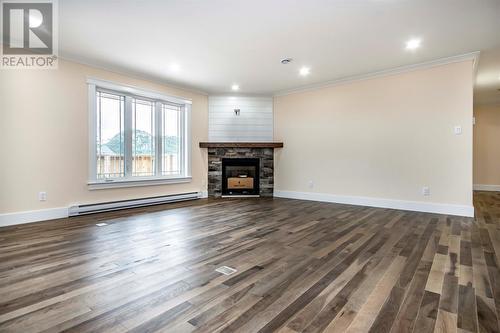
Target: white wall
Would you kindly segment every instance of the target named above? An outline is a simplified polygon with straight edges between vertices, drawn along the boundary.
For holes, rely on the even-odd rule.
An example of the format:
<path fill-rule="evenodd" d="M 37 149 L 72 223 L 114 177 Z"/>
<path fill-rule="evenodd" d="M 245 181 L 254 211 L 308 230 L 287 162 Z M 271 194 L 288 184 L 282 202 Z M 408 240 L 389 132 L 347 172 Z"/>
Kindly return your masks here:
<path fill-rule="evenodd" d="M 197 143 L 208 140 L 208 96 L 114 73 L 75 63 L 60 60 L 58 70 L 15 70 L 3 71 L 0 75 L 0 111 L 2 118 L 0 122 L 0 221 L 3 213 L 14 213 L 26 211 L 62 208 L 75 204 L 95 203 L 206 190 L 207 170 L 207 161 L 206 150 L 200 149 Z M 89 190 L 87 184 L 88 178 L 88 142 L 88 91 L 87 80 L 88 76 L 153 90 L 169 95 L 184 97 L 192 101 L 191 125 L 192 141 L 192 179 L 191 183 L 114 189 Z M 47 191 L 47 201 L 39 202 L 37 196 L 39 191 Z"/>
<path fill-rule="evenodd" d="M 487 190 L 500 191 L 500 149 L 499 145 L 500 141 L 500 104 L 493 104 L 489 105 L 482 105 L 474 107 L 475 124 L 474 129 L 474 180 L 475 188 L 479 190 Z"/>
<path fill-rule="evenodd" d="M 472 151 L 473 69 L 472 60 L 382 77 L 348 83 L 275 97 L 274 111 L 275 119 L 275 139 L 284 142 L 284 148 L 275 150 L 275 195 L 280 196 L 364 204 L 368 205 L 450 213 L 461 215 L 472 215 Z M 453 130 L 456 125 L 463 126 L 463 135 L 456 136 Z M 430 186 L 430 196 L 422 196 L 423 186 Z"/>
<path fill-rule="evenodd" d="M 243 141 L 272 141 L 273 137 L 273 99 L 270 97 L 246 97 L 224 96 L 209 96 L 209 140 L 214 142 Z M 240 116 L 235 115 L 234 109 L 240 109 Z"/>

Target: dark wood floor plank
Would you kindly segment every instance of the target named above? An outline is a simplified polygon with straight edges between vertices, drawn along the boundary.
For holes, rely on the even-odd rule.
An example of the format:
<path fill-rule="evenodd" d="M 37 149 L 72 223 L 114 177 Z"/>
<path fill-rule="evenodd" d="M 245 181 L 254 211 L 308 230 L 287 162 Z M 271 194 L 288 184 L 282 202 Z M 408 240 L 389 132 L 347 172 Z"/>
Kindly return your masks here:
<path fill-rule="evenodd" d="M 486 297 L 480 295 L 476 295 L 476 300 L 478 321 L 479 331 L 482 332 L 495 332 L 495 333 L 499 332 L 498 321 L 497 319 L 495 306 L 493 300 Z"/>
<path fill-rule="evenodd" d="M 7 332 L 259 332 L 420 332 L 499 332 L 500 294 L 500 192 L 475 192 L 476 219 L 377 208 L 285 199 L 249 199 L 219 200 L 207 199 L 0 228 L 0 332 Z M 238 271 L 228 277 L 214 270 L 223 264 L 234 268 Z M 96 227 L 98 222 L 107 222 L 107 227 Z"/>
<path fill-rule="evenodd" d="M 440 295 L 426 290 L 422 299 L 422 300 L 413 332 L 433 332 L 436 322 L 438 310 Z"/>
<path fill-rule="evenodd" d="M 392 324 L 390 322 L 386 325 L 392 328 L 391 332 L 412 332 L 417 318 L 419 308 L 424 294 L 426 281 L 430 271 L 432 263 L 427 261 L 421 261 L 419 266 L 411 283 L 406 297 L 403 302 L 400 297 L 403 297 L 403 290 L 399 287 L 395 291 L 396 295 L 392 296 L 395 302 L 402 302 L 401 307 L 387 305 L 390 310 L 383 310 L 389 313 L 385 316 L 390 316 L 392 319 L 392 313 L 397 312 L 396 316 Z M 380 318 L 381 324 L 384 324 L 383 316 Z"/>
<path fill-rule="evenodd" d="M 438 222 L 438 218 L 432 218 L 425 229 L 409 256 L 405 266 L 399 277 L 397 284 L 393 288 L 388 299 L 385 301 L 384 305 L 378 314 L 369 332 L 374 332 L 389 331 L 397 319 L 398 314 L 409 291 L 416 272 L 424 270 L 426 275 L 425 280 L 427 280 L 427 276 L 429 272 L 425 270 L 426 262 L 421 260 L 430 244 L 433 251 L 437 251 L 437 247 L 433 246 L 433 240 L 437 237 L 433 237 Z M 417 284 L 418 288 L 417 292 L 423 292 Z M 411 317 L 412 321 L 410 324 L 411 327 L 415 317 Z M 418 293 L 415 297 L 419 298 Z"/>
<path fill-rule="evenodd" d="M 458 320 L 457 325 L 458 328 L 473 332 L 478 332 L 477 316 L 476 303 L 476 298 L 475 294 L 474 289 L 472 285 L 466 286 L 460 285 L 459 288 Z"/>

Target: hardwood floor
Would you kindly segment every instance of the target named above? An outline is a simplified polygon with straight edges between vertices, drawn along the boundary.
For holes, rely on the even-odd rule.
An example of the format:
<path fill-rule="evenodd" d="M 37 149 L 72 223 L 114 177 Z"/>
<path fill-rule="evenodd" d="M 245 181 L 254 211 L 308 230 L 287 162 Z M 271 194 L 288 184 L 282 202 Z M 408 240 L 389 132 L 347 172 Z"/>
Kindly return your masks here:
<path fill-rule="evenodd" d="M 499 332 L 500 298 L 500 193 L 477 192 L 474 196 L 476 219 L 363 207 L 283 199 L 203 200 L 4 228 L 0 229 L 0 332 L 274 332 Z M 237 273 L 227 276 L 214 270 L 223 265 L 237 268 Z M 94 224 L 101 222 L 109 223 L 101 228 Z"/>

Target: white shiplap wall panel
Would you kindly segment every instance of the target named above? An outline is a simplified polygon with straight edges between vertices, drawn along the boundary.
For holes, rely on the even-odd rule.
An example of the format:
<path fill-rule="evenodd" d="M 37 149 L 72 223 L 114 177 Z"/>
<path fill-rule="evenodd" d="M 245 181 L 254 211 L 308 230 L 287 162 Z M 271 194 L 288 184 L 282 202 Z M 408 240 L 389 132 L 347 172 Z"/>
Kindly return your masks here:
<path fill-rule="evenodd" d="M 209 141 L 217 141 L 221 142 L 234 141 L 248 141 L 252 142 L 261 141 L 273 141 L 273 101 L 272 97 L 249 97 L 209 96 Z M 234 109 L 240 109 L 240 116 L 235 115 Z"/>

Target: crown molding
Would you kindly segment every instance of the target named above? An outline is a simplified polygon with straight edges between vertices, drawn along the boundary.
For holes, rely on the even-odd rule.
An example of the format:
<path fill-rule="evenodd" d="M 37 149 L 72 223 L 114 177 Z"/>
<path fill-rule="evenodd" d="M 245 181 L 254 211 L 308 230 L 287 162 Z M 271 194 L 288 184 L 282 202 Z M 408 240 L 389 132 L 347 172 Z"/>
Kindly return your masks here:
<path fill-rule="evenodd" d="M 473 52 L 439 59 L 420 63 L 397 67 L 389 69 L 364 74 L 351 76 L 334 80 L 303 86 L 302 87 L 279 91 L 274 94 L 275 97 L 288 95 L 290 94 L 309 91 L 324 88 L 341 85 L 354 82 L 395 75 L 418 70 L 427 69 L 448 64 L 471 60 L 473 61 L 473 71 L 476 72 L 480 53 L 478 50 L 477 52 Z"/>
<path fill-rule="evenodd" d="M 167 80 L 163 80 L 151 75 L 143 74 L 133 71 L 128 71 L 112 65 L 102 65 L 90 62 L 77 57 L 66 55 L 59 55 L 60 59 L 66 61 L 75 63 L 103 70 L 137 79 L 149 81 L 149 82 L 162 85 L 192 93 L 200 94 L 206 96 L 229 96 L 250 97 L 275 97 L 280 96 L 334 86 L 365 80 L 395 75 L 407 72 L 455 63 L 469 60 L 473 60 L 473 72 L 477 73 L 480 51 L 468 53 L 439 59 L 421 63 L 397 67 L 380 71 L 346 77 L 322 82 L 290 89 L 278 91 L 273 94 L 247 94 L 241 93 L 237 94 L 225 93 L 209 92 L 201 90 L 189 85 L 184 85 Z"/>
<path fill-rule="evenodd" d="M 473 52 L 477 54 L 476 55 L 473 59 L 473 87 L 475 86 L 476 82 L 477 75 L 479 66 L 480 56 L 480 51 L 476 51 L 478 52 Z"/>

